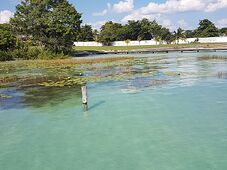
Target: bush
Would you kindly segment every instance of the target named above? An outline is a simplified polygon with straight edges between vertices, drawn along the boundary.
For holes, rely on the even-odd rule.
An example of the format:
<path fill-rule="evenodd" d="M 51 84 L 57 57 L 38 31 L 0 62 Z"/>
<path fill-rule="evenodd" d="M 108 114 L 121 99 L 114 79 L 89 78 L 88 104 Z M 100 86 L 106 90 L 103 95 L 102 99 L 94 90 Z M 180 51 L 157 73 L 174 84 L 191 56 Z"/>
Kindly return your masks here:
<path fill-rule="evenodd" d="M 16 49 L 12 51 L 8 52 L 11 56 L 12 55 L 13 58 L 16 59 L 27 59 L 27 50 L 29 49 L 25 48 L 20 48 L 22 49 Z"/>
<path fill-rule="evenodd" d="M 11 28 L 9 24 L 0 24 L 0 49 L 3 51 L 8 51 L 14 48 L 16 44 L 16 37 L 12 31 L 11 32 Z"/>
<path fill-rule="evenodd" d="M 62 52 L 63 53 L 56 53 L 49 50 L 46 50 L 40 47 L 31 46 L 33 47 L 25 46 L 21 46 L 11 51 L 0 51 L 0 61 L 6 61 L 16 59 L 22 59 L 26 60 L 35 59 L 44 59 L 42 60 L 51 59 L 64 59 L 70 57 Z"/>
<path fill-rule="evenodd" d="M 0 61 L 8 61 L 13 60 L 13 57 L 10 52 L 0 51 Z"/>
<path fill-rule="evenodd" d="M 38 59 L 64 59 L 70 57 L 66 55 L 62 52 L 63 53 L 55 53 L 49 50 L 42 50 L 38 56 Z"/>
<path fill-rule="evenodd" d="M 41 53 L 42 49 L 37 47 L 32 47 L 28 48 L 27 54 L 27 58 L 25 59 L 38 59 L 39 54 Z"/>

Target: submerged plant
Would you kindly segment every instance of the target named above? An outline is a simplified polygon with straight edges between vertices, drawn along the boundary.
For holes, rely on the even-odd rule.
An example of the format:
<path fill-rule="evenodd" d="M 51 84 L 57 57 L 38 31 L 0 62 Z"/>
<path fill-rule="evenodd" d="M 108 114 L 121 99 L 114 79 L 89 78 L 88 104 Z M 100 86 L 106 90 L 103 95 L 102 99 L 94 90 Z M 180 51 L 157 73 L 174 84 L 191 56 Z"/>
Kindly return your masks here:
<path fill-rule="evenodd" d="M 206 61 L 213 60 L 222 60 L 227 61 L 227 57 L 225 56 L 202 56 L 197 58 L 199 59 L 197 60 L 201 61 L 205 61 L 208 60 Z"/>
<path fill-rule="evenodd" d="M 98 75 L 91 76 L 83 74 L 87 71 L 103 70 L 104 69 L 110 70 L 117 66 L 123 66 L 127 65 L 135 59 L 132 57 L 109 57 L 107 58 L 97 58 L 75 59 L 42 60 L 30 61 L 32 60 L 26 61 L 16 61 L 12 62 L 0 63 L 0 84 L 9 84 L 13 86 L 21 86 L 19 87 L 28 86 L 35 86 L 56 87 L 73 86 L 78 85 L 82 85 L 87 82 L 92 82 L 97 81 L 106 76 Z"/>
<path fill-rule="evenodd" d="M 8 99 L 12 98 L 12 96 L 8 96 L 0 93 L 0 99 Z"/>
<path fill-rule="evenodd" d="M 73 78 L 67 77 L 69 78 L 58 81 L 53 81 L 51 80 L 47 82 L 43 82 L 38 84 L 38 85 L 48 87 L 61 87 L 68 86 L 83 85 L 85 82 L 80 78 Z"/>
<path fill-rule="evenodd" d="M 0 84 L 0 89 L 2 88 L 6 88 L 11 86 L 4 84 Z"/>

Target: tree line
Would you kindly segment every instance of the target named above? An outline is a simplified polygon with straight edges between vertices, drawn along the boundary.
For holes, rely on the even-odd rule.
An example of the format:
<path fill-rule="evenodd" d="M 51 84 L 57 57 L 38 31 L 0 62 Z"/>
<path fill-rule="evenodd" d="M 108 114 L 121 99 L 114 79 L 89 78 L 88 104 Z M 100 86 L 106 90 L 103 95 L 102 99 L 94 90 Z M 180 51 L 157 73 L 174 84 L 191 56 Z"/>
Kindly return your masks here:
<path fill-rule="evenodd" d="M 174 41 L 178 41 L 181 39 L 195 37 L 209 37 L 227 35 L 227 28 L 218 29 L 212 22 L 207 19 L 201 20 L 197 29 L 193 30 L 184 30 L 180 28 L 173 32 L 172 32 L 167 28 L 159 24 L 155 20 L 151 21 L 147 19 L 137 20 L 138 21 L 132 20 L 125 24 L 115 23 L 111 21 L 105 23 L 99 30 L 93 29 L 91 25 L 82 25 L 81 15 L 75 8 L 75 7 L 66 0 L 22 0 L 21 3 L 16 6 L 16 11 L 13 18 L 12 17 L 9 24 L 0 24 L 0 61 L 19 59 L 43 59 L 67 57 L 67 55 L 71 55 L 73 51 L 73 43 L 76 41 L 94 41 L 103 43 L 105 45 L 110 45 L 114 41 L 124 41 L 128 42 L 131 40 L 139 40 L 137 41 L 154 39 L 157 41 L 170 43 Z"/>
<path fill-rule="evenodd" d="M 112 42 L 116 41 L 137 40 L 137 41 L 154 39 L 160 42 L 164 41 L 168 43 L 177 42 L 181 39 L 192 38 L 212 37 L 221 36 L 227 36 L 227 28 L 218 29 L 213 22 L 207 19 L 201 20 L 198 27 L 194 30 L 183 30 L 182 28 L 178 28 L 177 30 L 172 32 L 167 28 L 159 24 L 155 20 L 151 21 L 147 19 L 140 20 L 130 20 L 127 24 L 123 25 L 119 23 L 115 23 L 111 21 L 107 22 L 103 25 L 101 27 L 100 31 L 92 30 L 92 28 L 89 24 L 82 27 L 79 34 L 78 41 L 95 41 L 100 42 L 106 45 L 111 45 Z"/>

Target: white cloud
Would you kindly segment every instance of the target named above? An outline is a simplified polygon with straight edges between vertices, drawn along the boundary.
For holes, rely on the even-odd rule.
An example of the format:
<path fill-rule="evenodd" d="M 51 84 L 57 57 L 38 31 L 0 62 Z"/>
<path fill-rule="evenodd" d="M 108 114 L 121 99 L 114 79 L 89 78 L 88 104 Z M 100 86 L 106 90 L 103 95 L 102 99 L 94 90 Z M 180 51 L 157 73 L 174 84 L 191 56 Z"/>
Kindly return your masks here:
<path fill-rule="evenodd" d="M 13 12 L 6 10 L 2 11 L 0 11 L 0 24 L 8 23 L 11 17 L 13 17 Z"/>
<path fill-rule="evenodd" d="M 111 4 L 109 3 L 107 3 L 107 8 L 100 12 L 93 13 L 93 16 L 103 16 L 107 14 L 111 9 Z"/>
<path fill-rule="evenodd" d="M 134 0 L 121 0 L 123 1 L 119 1 L 118 3 L 112 5 L 109 3 L 107 3 L 107 8 L 100 12 L 93 13 L 93 16 L 103 16 L 107 14 L 108 12 L 121 13 L 125 13 L 133 11 L 134 7 Z"/>
<path fill-rule="evenodd" d="M 160 24 L 165 27 L 170 29 L 172 31 L 176 29 L 176 27 L 172 22 L 172 21 L 168 19 L 164 19 L 158 20 L 157 18 L 157 20 L 159 23 Z"/>
<path fill-rule="evenodd" d="M 112 8 L 114 12 L 121 13 L 129 12 L 133 10 L 134 8 L 134 0 L 122 0 L 124 1 L 120 1 L 119 3 L 113 5 Z"/>
<path fill-rule="evenodd" d="M 147 5 L 136 10 L 135 10 L 130 14 L 126 16 L 120 21 L 125 22 L 126 22 L 129 20 L 136 19 L 138 20 L 144 18 L 151 19 L 151 20 L 155 19 L 165 23 L 167 23 L 167 19 L 165 22 L 160 19 L 166 18 L 163 16 L 170 13 L 182 12 L 191 11 L 196 11 L 204 9 L 205 5 L 204 0 L 168 0 L 164 3 L 157 3 L 151 2 Z M 169 25 L 171 24 L 167 24 L 165 25 Z M 208 1 L 210 0 L 206 0 Z"/>
<path fill-rule="evenodd" d="M 220 28 L 227 27 L 227 18 L 219 20 L 216 22 L 217 27 Z"/>
<path fill-rule="evenodd" d="M 151 14 L 143 14 L 138 11 L 136 11 L 124 17 L 121 21 L 121 22 L 125 23 L 130 20 L 140 20 L 144 18 L 146 18 L 150 20 L 154 20 L 154 19 L 158 18 L 159 15 Z"/>
<path fill-rule="evenodd" d="M 161 3 L 155 3 L 154 1 L 150 0 L 151 1 L 147 5 L 135 10 L 134 9 L 134 0 L 121 0 L 117 3 L 113 4 L 108 3 L 107 8 L 102 11 L 98 13 L 94 13 L 93 16 L 103 16 L 108 14 L 109 13 L 129 13 L 128 15 L 124 16 L 121 20 L 122 23 L 126 23 L 129 20 L 141 20 L 142 18 L 146 18 L 150 20 L 156 20 L 161 24 L 167 27 L 171 30 L 178 29 L 176 28 L 180 27 L 184 29 L 194 29 L 188 25 L 184 20 L 180 20 L 175 23 L 173 23 L 168 19 L 168 15 L 174 13 L 190 12 L 194 11 L 209 12 L 213 12 L 218 10 L 221 9 L 227 8 L 227 0 L 166 0 L 165 2 Z M 221 20 L 216 23 L 220 27 L 226 26 L 226 21 L 225 20 Z M 96 28 L 100 26 L 100 22 L 95 24 L 94 24 Z"/>
<path fill-rule="evenodd" d="M 93 27 L 93 29 L 95 29 L 99 30 L 103 24 L 104 25 L 107 21 L 108 20 L 101 20 L 103 21 L 98 21 L 94 23 L 87 23 Z"/>
<path fill-rule="evenodd" d="M 15 4 L 19 4 L 22 0 L 9 0 L 9 2 Z"/>
<path fill-rule="evenodd" d="M 177 21 L 178 26 L 183 29 L 190 29 L 190 28 L 187 23 L 184 19 L 180 19 L 182 20 Z"/>
<path fill-rule="evenodd" d="M 196 1 L 188 0 L 168 0 L 164 3 L 160 3 L 162 4 L 151 2 L 146 6 L 140 9 L 141 13 L 145 14 L 154 13 L 167 13 L 182 12 L 191 11 L 202 10 L 205 6 L 205 4 L 203 0 L 194 0 Z"/>
<path fill-rule="evenodd" d="M 199 11 L 200 12 L 210 12 L 208 13 L 214 12 L 218 10 L 227 8 L 227 0 L 166 0 L 166 1 L 162 3 L 157 3 L 153 1 L 155 0 L 149 0 L 150 3 L 140 8 L 136 9 L 134 9 L 134 0 L 119 0 L 117 3 L 113 4 L 108 3 L 106 9 L 98 13 L 95 13 L 92 15 L 97 16 L 102 16 L 106 15 L 110 13 L 129 13 L 121 19 L 121 23 L 125 23 L 129 20 L 141 20 L 142 18 L 146 18 L 150 20 L 156 20 L 161 24 L 167 27 L 171 30 L 178 29 L 176 28 L 180 27 L 184 29 L 194 29 L 188 25 L 184 19 L 180 20 L 173 23 L 169 19 L 169 15 L 172 14 L 187 12 Z M 223 27 L 226 26 L 227 19 L 223 19 L 221 20 L 216 22 L 216 23 L 219 27 Z M 97 25 L 100 25 L 100 21 L 99 24 Z M 98 24 L 93 24 L 96 25 Z"/>
<path fill-rule="evenodd" d="M 152 20 L 154 19 L 158 21 L 164 25 L 169 27 L 171 29 L 179 27 L 179 26 L 185 29 L 192 28 L 188 26 L 188 24 L 183 20 L 179 20 L 173 27 L 173 24 L 167 19 L 169 14 L 175 13 L 190 12 L 194 11 L 209 12 L 213 12 L 218 10 L 221 9 L 227 8 L 227 0 L 168 0 L 162 3 L 156 3 L 151 0 L 150 1 L 150 3 L 136 10 L 133 10 L 130 14 L 125 16 L 125 17 L 120 21 L 125 23 L 129 20 L 139 20 L 143 18 L 146 18 Z M 224 22 L 223 20 L 222 23 Z"/>
<path fill-rule="evenodd" d="M 213 12 L 219 9 L 227 8 L 227 0 L 168 0 L 164 3 L 157 3 L 151 2 L 146 6 L 141 8 L 140 11 L 145 14 L 150 13 L 168 13 L 181 12 L 194 11 L 198 11 Z"/>
<path fill-rule="evenodd" d="M 159 3 L 151 2 L 149 3 L 145 6 L 133 11 L 132 13 L 126 16 L 121 20 L 124 21 L 135 18 L 137 19 L 145 17 L 150 18 L 154 18 L 154 15 L 161 14 L 166 15 L 171 13 L 175 13 L 193 11 L 213 12 L 215 11 L 222 8 L 227 8 L 227 0 L 167 0 L 167 1 L 163 3 Z"/>
<path fill-rule="evenodd" d="M 106 10 L 108 9 L 105 9 L 101 12 L 93 13 L 93 16 L 102 16 L 106 15 L 108 11 Z"/>
<path fill-rule="evenodd" d="M 11 17 L 13 17 L 13 12 L 12 12 L 8 10 L 3 10 L 5 11 L 0 11 L 0 24 L 7 23 L 8 23 Z"/>
<path fill-rule="evenodd" d="M 215 0 L 215 1 L 208 4 L 206 10 L 204 11 L 208 12 L 212 12 L 216 11 L 220 9 L 227 8 L 227 0 Z"/>

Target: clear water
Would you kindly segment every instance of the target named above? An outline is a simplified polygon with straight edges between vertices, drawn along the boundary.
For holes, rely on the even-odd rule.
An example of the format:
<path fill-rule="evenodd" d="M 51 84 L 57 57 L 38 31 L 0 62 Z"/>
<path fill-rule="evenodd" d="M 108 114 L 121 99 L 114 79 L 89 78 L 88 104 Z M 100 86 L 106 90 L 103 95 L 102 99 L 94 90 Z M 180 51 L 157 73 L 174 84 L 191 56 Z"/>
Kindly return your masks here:
<path fill-rule="evenodd" d="M 1 100 L 0 107 L 0 170 L 7 170 L 114 170 L 118 169 L 127 170 L 205 170 L 227 170 L 227 60 L 198 60 L 198 57 L 210 55 L 215 56 L 227 56 L 227 53 L 220 52 L 218 53 L 189 53 L 185 54 L 173 53 L 158 55 L 160 59 L 164 59 L 166 63 L 148 60 L 152 65 L 163 66 L 154 74 L 145 77 L 137 74 L 133 77 L 119 81 L 105 81 L 88 84 L 89 108 L 87 112 L 82 112 L 80 88 L 51 88 L 1 89 L 0 92 L 12 95 L 12 98 Z M 141 54 L 136 57 L 146 57 L 151 58 L 158 54 Z M 168 76 L 167 72 L 176 72 L 177 76 Z M 142 66 L 135 65 L 135 69 Z"/>

